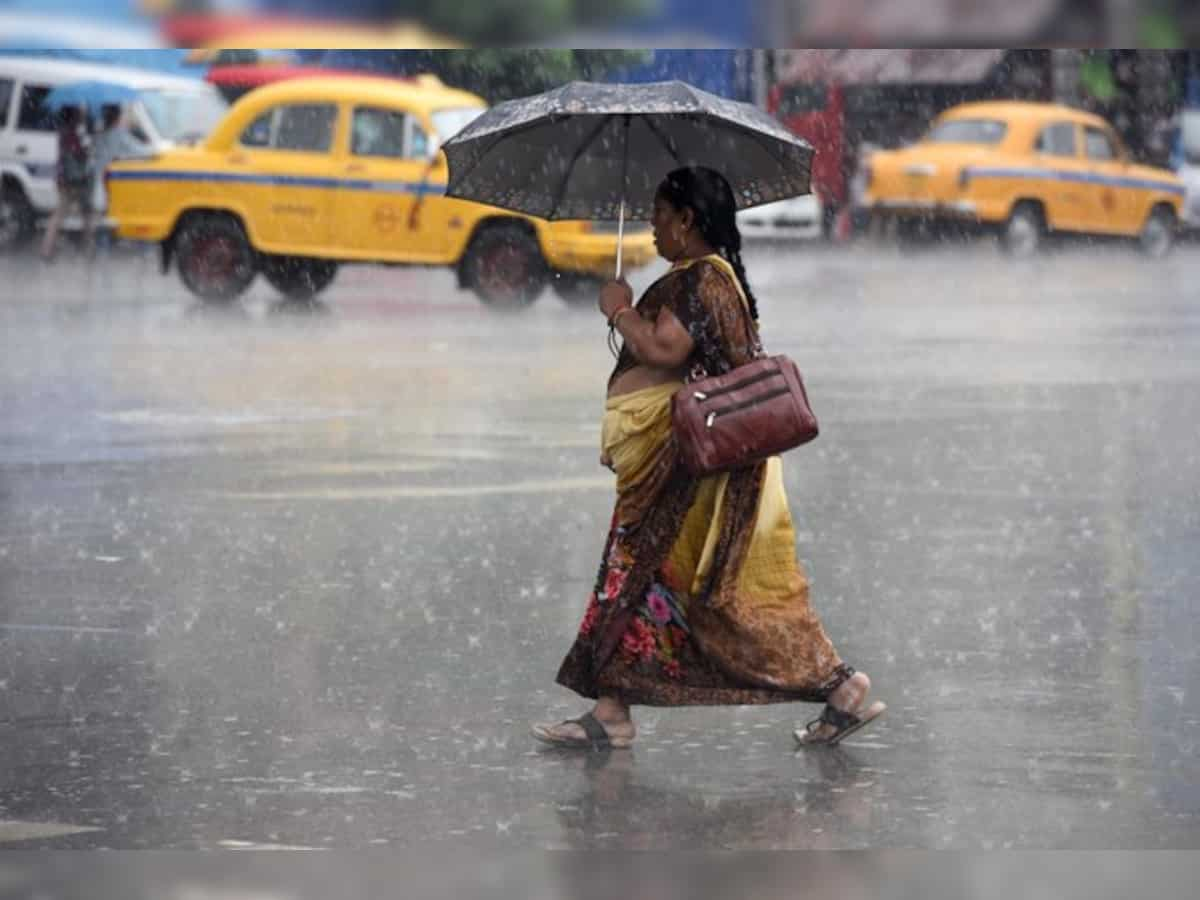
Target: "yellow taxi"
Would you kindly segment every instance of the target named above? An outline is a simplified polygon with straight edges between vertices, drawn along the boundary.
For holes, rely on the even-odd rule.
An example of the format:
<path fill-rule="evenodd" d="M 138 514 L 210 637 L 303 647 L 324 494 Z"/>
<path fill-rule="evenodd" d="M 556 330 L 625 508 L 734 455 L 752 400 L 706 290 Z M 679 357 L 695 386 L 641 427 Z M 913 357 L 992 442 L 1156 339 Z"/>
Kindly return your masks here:
<path fill-rule="evenodd" d="M 1016 256 L 1034 254 L 1047 232 L 1136 237 L 1149 256 L 1162 256 L 1172 247 L 1184 197 L 1184 184 L 1168 170 L 1135 164 L 1112 128 L 1104 119 L 1066 106 L 1043 103 L 993 101 L 959 105 L 939 116 L 921 142 L 900 150 L 875 152 L 868 165 L 864 203 L 876 220 L 893 220 L 904 226 L 922 220 L 967 222 L 999 230 L 1003 245 Z"/>
<path fill-rule="evenodd" d="M 350 76 L 290 79 L 252 91 L 234 105 L 202 146 L 169 151 L 152 159 L 114 163 L 106 173 L 111 215 L 121 238 L 160 243 L 164 272 L 174 259 L 187 288 L 205 301 L 226 302 L 244 293 L 259 272 L 287 298 L 310 298 L 330 284 L 342 262 L 455 266 L 461 287 L 472 289 L 487 304 L 516 307 L 533 301 L 549 282 L 566 301 L 595 302 L 594 288 L 615 269 L 617 231 L 607 223 L 572 221 L 550 222 L 444 196 L 449 171 L 440 145 L 485 109 L 482 99 L 426 77 L 409 81 L 370 76 Z M 623 253 L 627 268 L 643 266 L 656 256 L 648 225 L 626 228 Z"/>

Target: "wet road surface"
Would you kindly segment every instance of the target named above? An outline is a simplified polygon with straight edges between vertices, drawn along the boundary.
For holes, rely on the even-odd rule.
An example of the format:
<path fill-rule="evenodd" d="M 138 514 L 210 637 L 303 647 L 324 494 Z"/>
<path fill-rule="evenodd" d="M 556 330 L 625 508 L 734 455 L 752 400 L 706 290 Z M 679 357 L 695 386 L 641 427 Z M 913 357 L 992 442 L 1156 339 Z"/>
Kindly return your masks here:
<path fill-rule="evenodd" d="M 637 710 L 637 749 L 593 758 L 538 749 L 527 722 L 577 714 L 586 706 L 552 682 L 584 607 L 610 511 L 611 476 L 596 463 L 604 381 L 611 363 L 599 314 L 568 307 L 550 293 L 520 315 L 490 314 L 441 271 L 346 269 L 317 314 L 279 309 L 261 282 L 236 312 L 197 309 L 178 284 L 135 255 L 92 267 L 67 259 L 52 268 L 0 259 L 0 531 L 0 848 L 399 847 L 443 840 L 513 848 L 1132 848 L 1200 846 L 1200 511 L 1200 253 L 1189 247 L 1159 264 L 1120 248 L 1072 249 L 1018 265 L 981 246 L 906 253 L 866 248 L 748 254 L 769 347 L 798 359 L 823 428 L 820 440 L 785 457 L 785 477 L 815 603 L 843 657 L 870 673 L 889 714 L 835 752 L 795 752 L 790 734 L 816 707 Z M 634 275 L 639 290 L 659 270 Z"/>

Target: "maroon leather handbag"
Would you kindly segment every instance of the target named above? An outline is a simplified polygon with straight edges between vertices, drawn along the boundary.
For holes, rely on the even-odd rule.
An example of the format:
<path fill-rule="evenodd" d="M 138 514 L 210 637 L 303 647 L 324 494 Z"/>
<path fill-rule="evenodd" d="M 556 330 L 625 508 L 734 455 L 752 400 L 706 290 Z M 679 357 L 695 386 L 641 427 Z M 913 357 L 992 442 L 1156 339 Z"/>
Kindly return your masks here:
<path fill-rule="evenodd" d="M 801 374 L 793 361 L 785 355 L 759 358 L 721 375 L 705 377 L 692 381 L 676 392 L 672 400 L 673 429 L 682 464 L 693 475 L 702 476 L 744 467 L 809 442 L 819 435 L 818 423 L 809 405 Z"/>

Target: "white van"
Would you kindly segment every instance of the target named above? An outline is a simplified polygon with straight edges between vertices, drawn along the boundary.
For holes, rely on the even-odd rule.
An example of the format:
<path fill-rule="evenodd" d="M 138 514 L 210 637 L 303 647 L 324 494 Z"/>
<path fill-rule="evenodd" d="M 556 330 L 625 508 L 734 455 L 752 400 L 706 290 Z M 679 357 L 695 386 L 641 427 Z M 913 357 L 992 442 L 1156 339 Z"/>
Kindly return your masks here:
<path fill-rule="evenodd" d="M 151 71 L 82 62 L 0 54 L 0 253 L 30 240 L 39 220 L 52 212 L 58 200 L 55 182 L 57 151 L 56 121 L 42 102 L 54 87 L 78 81 L 105 81 L 126 85 L 137 91 L 140 97 L 131 106 L 130 126 L 135 136 L 157 150 L 201 140 L 224 115 L 228 106 L 215 87 L 201 80 Z"/>

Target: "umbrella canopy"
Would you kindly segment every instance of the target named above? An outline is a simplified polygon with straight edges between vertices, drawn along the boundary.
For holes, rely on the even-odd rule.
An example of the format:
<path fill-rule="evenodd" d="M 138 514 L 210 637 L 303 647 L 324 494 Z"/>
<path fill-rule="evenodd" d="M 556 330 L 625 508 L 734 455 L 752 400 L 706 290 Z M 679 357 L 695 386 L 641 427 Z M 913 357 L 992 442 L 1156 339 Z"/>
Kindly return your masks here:
<path fill-rule="evenodd" d="M 739 209 L 809 193 L 812 148 L 774 119 L 753 106 L 721 98 L 678 81 L 647 84 L 600 84 L 576 81 L 542 94 L 497 104 L 444 144 L 450 171 L 447 195 L 476 201 L 547 219 L 649 219 L 655 190 L 668 172 L 682 166 L 706 166 L 723 173 L 733 188 Z"/>
<path fill-rule="evenodd" d="M 95 80 L 66 83 L 55 88 L 46 96 L 44 103 L 53 111 L 70 106 L 86 106 L 94 110 L 106 105 L 118 105 L 130 102 L 136 99 L 138 95 L 137 90 L 122 84 Z"/>

